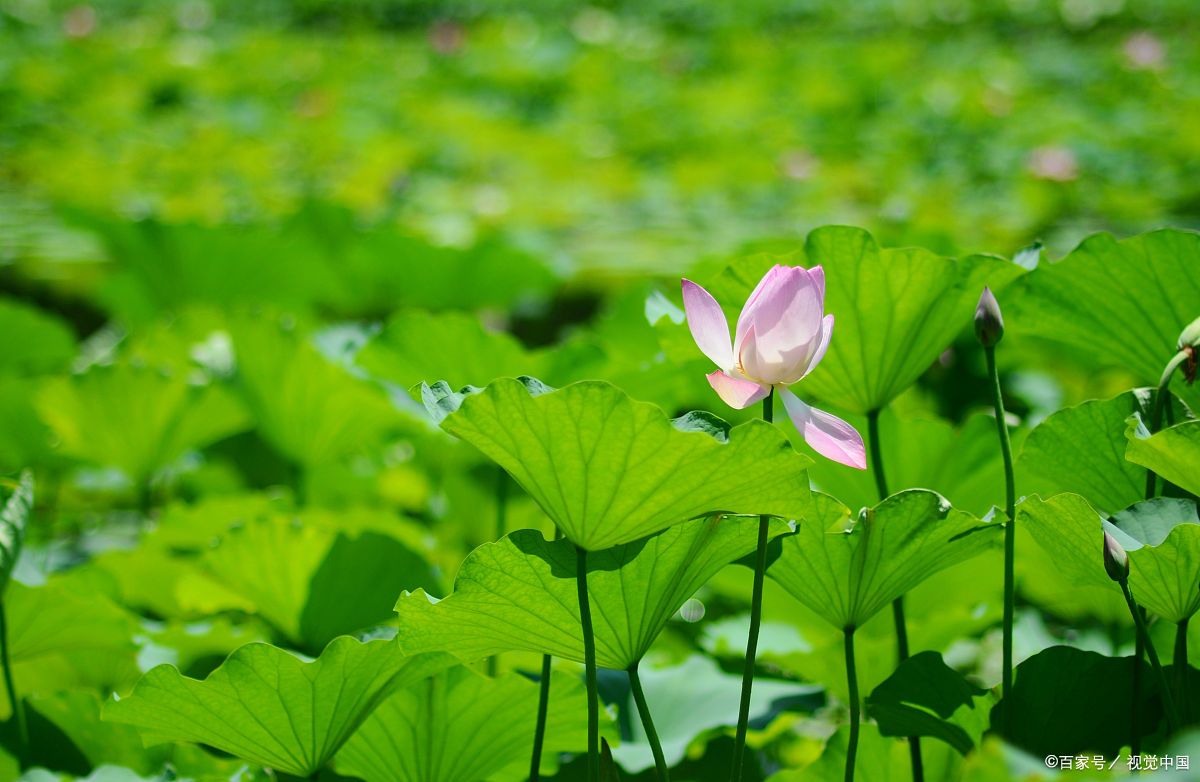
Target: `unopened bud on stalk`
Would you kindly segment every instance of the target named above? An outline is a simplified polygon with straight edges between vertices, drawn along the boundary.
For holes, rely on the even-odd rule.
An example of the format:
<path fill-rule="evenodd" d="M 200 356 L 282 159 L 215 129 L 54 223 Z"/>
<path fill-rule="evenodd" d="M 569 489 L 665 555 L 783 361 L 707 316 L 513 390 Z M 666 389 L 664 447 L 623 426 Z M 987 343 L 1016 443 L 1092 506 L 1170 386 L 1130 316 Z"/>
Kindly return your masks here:
<path fill-rule="evenodd" d="M 1178 352 L 1168 365 L 1166 374 L 1164 376 L 1169 382 L 1169 374 L 1182 363 L 1184 380 L 1190 385 L 1195 382 L 1200 361 L 1200 319 L 1199 317 L 1183 329 L 1178 341 Z"/>
<path fill-rule="evenodd" d="M 1112 535 L 1106 531 L 1104 535 L 1104 563 L 1105 569 L 1110 579 L 1118 583 L 1124 583 L 1127 579 L 1130 571 L 1127 553 Z"/>
<path fill-rule="evenodd" d="M 1193 349 L 1200 348 L 1200 318 L 1197 318 L 1188 325 L 1181 333 L 1178 342 L 1178 349 L 1183 350 L 1189 347 Z"/>
<path fill-rule="evenodd" d="M 974 321 L 975 331 L 977 338 L 984 347 L 990 348 L 995 346 L 1002 339 L 1004 331 L 1003 319 L 999 305 L 989 288 L 985 287 L 981 295 L 976 309 Z"/>

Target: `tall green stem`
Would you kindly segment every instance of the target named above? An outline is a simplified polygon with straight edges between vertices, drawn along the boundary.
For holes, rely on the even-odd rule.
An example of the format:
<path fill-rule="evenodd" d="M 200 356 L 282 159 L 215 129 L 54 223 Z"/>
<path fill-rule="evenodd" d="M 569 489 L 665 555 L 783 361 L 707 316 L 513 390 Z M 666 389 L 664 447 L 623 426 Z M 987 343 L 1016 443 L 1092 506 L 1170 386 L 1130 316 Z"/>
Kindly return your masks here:
<path fill-rule="evenodd" d="M 1166 365 L 1155 392 L 1151 412 L 1151 417 L 1148 428 L 1151 434 L 1157 432 L 1162 422 L 1164 410 L 1168 403 L 1170 396 L 1169 385 L 1174 372 L 1183 362 L 1188 355 L 1183 351 L 1179 351 Z M 1156 494 L 1156 475 L 1153 470 L 1147 468 L 1147 480 L 1145 494 L 1146 499 L 1153 498 Z"/>
<path fill-rule="evenodd" d="M 1148 428 L 1151 434 L 1158 430 L 1170 395 L 1169 385 L 1174 372 L 1187 359 L 1187 353 L 1179 350 L 1165 366 L 1154 394 Z M 1132 679 L 1131 746 L 1131 753 L 1137 755 L 1140 751 L 1140 726 L 1138 712 L 1141 690 L 1140 664 L 1147 644 L 1141 632 L 1136 632 L 1135 637 L 1135 649 L 1134 674 Z M 1147 468 L 1145 499 L 1151 499 L 1157 495 L 1156 476 L 1153 470 Z M 1139 608 L 1134 618 L 1136 623 L 1140 618 L 1139 628 L 1145 621 L 1144 616 Z"/>
<path fill-rule="evenodd" d="M 18 727 L 19 752 L 18 759 L 23 770 L 29 755 L 29 744 L 28 731 L 24 709 L 15 687 L 9 654 L 9 644 L 7 622 L 5 607 L 0 599 L 0 666 L 3 672 L 4 682 L 8 695 L 10 706 Z"/>
<path fill-rule="evenodd" d="M 1011 692 L 1013 673 L 1013 631 L 1015 608 L 1015 588 L 1014 575 L 1015 553 L 1015 504 L 1016 500 L 1014 471 L 1010 438 L 1007 424 L 1002 391 L 995 358 L 995 346 L 985 347 L 988 372 L 992 388 L 993 406 L 1004 466 L 1006 489 L 1005 501 L 1004 574 L 1003 632 L 1002 643 L 1002 699 L 1007 698 Z M 1007 734 L 1007 716 L 1002 716 L 1004 729 Z"/>
<path fill-rule="evenodd" d="M 640 680 L 638 672 L 638 663 L 636 662 L 627 669 L 632 693 L 641 721 L 645 733 L 650 744 L 655 762 L 657 778 L 660 782 L 669 782 L 669 771 L 657 732 L 655 728 Z"/>
<path fill-rule="evenodd" d="M 1141 636 L 1149 660 L 1158 680 L 1167 717 L 1170 732 L 1174 732 L 1179 726 L 1178 714 L 1172 694 L 1158 656 L 1157 652 L 1149 635 L 1145 619 L 1140 609 L 1137 605 L 1129 589 L 1127 581 L 1121 581 L 1120 585 L 1124 596 L 1135 623 L 1138 632 Z M 1138 705 L 1135 701 L 1132 708 L 1137 709 Z"/>
<path fill-rule="evenodd" d="M 881 439 L 879 429 L 879 420 L 880 410 L 876 409 L 867 413 L 869 446 L 870 450 L 870 464 L 879 500 L 885 500 L 889 494 L 881 448 Z"/>
<path fill-rule="evenodd" d="M 1188 619 L 1177 624 L 1173 654 L 1173 664 L 1175 675 L 1175 684 L 1180 716 L 1183 724 L 1188 724 L 1191 720 L 1190 705 L 1188 695 L 1188 647 L 1187 643 Z"/>
<path fill-rule="evenodd" d="M 869 452 L 870 465 L 874 480 L 879 502 L 885 500 L 889 493 L 882 455 L 879 422 L 880 409 L 867 412 Z M 892 604 L 899 663 L 908 658 L 909 654 L 903 595 L 894 600 Z"/>
<path fill-rule="evenodd" d="M 538 782 L 540 775 L 540 766 L 543 749 L 549 702 L 552 656 L 544 653 L 542 661 L 541 677 L 539 681 L 539 697 L 531 762 L 531 769 L 529 782 Z M 553 540 L 561 539 L 561 534 L 556 526 Z"/>
<path fill-rule="evenodd" d="M 539 782 L 540 774 L 540 765 L 543 750 L 549 699 L 552 656 L 544 653 L 542 661 L 541 676 L 539 683 L 539 697 L 529 777 L 529 782 Z"/>
<path fill-rule="evenodd" d="M 882 503 L 889 495 L 882 452 L 879 424 L 880 409 L 867 412 L 869 452 L 870 464 L 876 487 L 878 498 Z M 903 663 L 909 656 L 909 648 L 903 595 L 894 599 L 892 605 L 893 619 L 896 637 L 898 662 Z M 908 737 L 912 773 L 914 782 L 923 782 L 923 763 L 919 736 Z"/>
<path fill-rule="evenodd" d="M 1139 705 L 1141 697 L 1141 680 L 1142 668 L 1141 663 L 1145 653 L 1145 648 L 1142 635 L 1135 627 L 1135 649 L 1133 673 L 1131 685 L 1132 689 L 1131 728 L 1131 755 L 1135 756 L 1140 755 L 1141 743 L 1141 731 L 1139 711 Z"/>
<path fill-rule="evenodd" d="M 860 704 L 854 646 L 854 633 L 856 628 L 852 625 L 844 628 L 844 648 L 847 677 L 850 713 L 850 730 L 847 748 L 844 782 L 853 782 L 854 777 L 860 728 Z"/>
<path fill-rule="evenodd" d="M 741 782 L 743 775 L 745 742 L 748 724 L 758 639 L 761 621 L 762 600 L 768 541 L 769 516 L 760 516 L 753 583 L 750 621 L 745 658 L 738 720 L 735 737 L 731 776 L 732 782 Z M 773 408 L 774 390 L 763 400 L 762 419 L 768 423 L 773 422 Z"/>
<path fill-rule="evenodd" d="M 588 737 L 588 782 L 599 782 L 599 708 L 595 643 L 587 584 L 587 550 L 576 545 L 577 561 L 577 587 L 584 646 L 585 674 L 587 693 Z"/>
<path fill-rule="evenodd" d="M 906 660 L 910 657 L 904 602 L 904 596 L 894 599 L 892 606 L 893 619 L 897 644 L 897 655 L 898 663 Z"/>
<path fill-rule="evenodd" d="M 509 478 L 507 473 L 502 467 L 496 467 L 497 479 L 495 490 L 496 514 L 496 524 L 494 540 L 499 540 L 504 537 L 506 530 L 507 504 Z M 494 655 L 488 658 L 486 667 L 488 676 L 495 677 L 498 672 L 498 655 Z"/>

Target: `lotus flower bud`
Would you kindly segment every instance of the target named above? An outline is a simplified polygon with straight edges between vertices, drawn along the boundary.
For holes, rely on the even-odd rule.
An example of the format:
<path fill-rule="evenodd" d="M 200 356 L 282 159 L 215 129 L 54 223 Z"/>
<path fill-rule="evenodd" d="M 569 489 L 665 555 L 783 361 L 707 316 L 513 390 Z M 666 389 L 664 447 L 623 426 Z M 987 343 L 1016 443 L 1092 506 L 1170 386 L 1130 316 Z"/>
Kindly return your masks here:
<path fill-rule="evenodd" d="M 1180 335 L 1178 343 L 1178 350 L 1184 350 L 1188 348 L 1196 349 L 1200 348 L 1200 317 L 1193 321 L 1184 329 Z"/>
<path fill-rule="evenodd" d="M 1106 531 L 1104 535 L 1104 563 L 1105 569 L 1110 579 L 1118 583 L 1124 583 L 1127 579 L 1130 571 L 1127 553 L 1114 537 Z"/>
<path fill-rule="evenodd" d="M 999 305 L 989 288 L 985 287 L 982 293 L 977 306 L 974 320 L 975 332 L 978 340 L 985 347 L 990 348 L 996 346 L 1003 336 L 1004 330 L 1003 319 Z"/>
<path fill-rule="evenodd" d="M 1179 352 L 1173 362 L 1182 361 L 1184 378 L 1189 385 L 1195 382 L 1197 376 L 1200 350 L 1200 318 L 1197 318 L 1184 329 L 1179 338 L 1178 345 Z M 1175 365 L 1169 363 L 1168 367 L 1173 370 Z"/>

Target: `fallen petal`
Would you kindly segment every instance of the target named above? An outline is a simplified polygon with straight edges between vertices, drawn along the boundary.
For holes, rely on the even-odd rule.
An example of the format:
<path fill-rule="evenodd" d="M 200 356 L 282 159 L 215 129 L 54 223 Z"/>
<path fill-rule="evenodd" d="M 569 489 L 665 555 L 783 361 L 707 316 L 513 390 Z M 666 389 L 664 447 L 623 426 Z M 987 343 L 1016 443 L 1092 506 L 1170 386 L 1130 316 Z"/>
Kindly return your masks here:
<path fill-rule="evenodd" d="M 785 408 L 794 424 L 804 437 L 809 446 L 826 458 L 859 469 L 866 469 L 866 450 L 861 436 L 850 424 L 827 412 L 811 407 L 784 387 L 781 394 Z"/>

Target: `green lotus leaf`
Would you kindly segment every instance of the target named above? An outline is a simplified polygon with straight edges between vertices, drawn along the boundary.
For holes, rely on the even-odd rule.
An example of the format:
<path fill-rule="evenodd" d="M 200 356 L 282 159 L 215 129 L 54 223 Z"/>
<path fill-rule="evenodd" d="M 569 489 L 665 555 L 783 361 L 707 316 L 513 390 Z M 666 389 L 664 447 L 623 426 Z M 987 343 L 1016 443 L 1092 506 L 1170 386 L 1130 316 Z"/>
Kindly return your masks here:
<path fill-rule="evenodd" d="M 1200 607 L 1200 519 L 1195 502 L 1171 498 L 1156 498 L 1133 505 L 1102 524 L 1114 536 L 1128 552 L 1130 563 L 1130 588 L 1138 602 L 1147 609 L 1169 621 L 1179 623 L 1189 619 Z"/>
<path fill-rule="evenodd" d="M 53 434 L 38 412 L 36 402 L 42 380 L 29 378 L 0 377 L 0 472 L 15 472 L 31 467 L 51 467 L 68 460 L 55 451 Z"/>
<path fill-rule="evenodd" d="M 117 365 L 94 367 L 82 374 L 51 379 L 36 399 L 38 411 L 57 436 L 63 453 L 100 465 L 118 467 L 134 484 L 143 485 L 158 471 L 171 465 L 188 451 L 198 449 L 245 429 L 249 422 L 241 404 L 225 387 L 212 383 L 193 385 L 186 377 L 144 366 Z"/>
<path fill-rule="evenodd" d="M 1150 435 L 1138 418 L 1131 417 L 1126 432 L 1127 439 L 1126 458 L 1132 462 L 1152 470 L 1164 479 L 1195 495 L 1200 495 L 1200 421 L 1189 421 L 1172 426 Z"/>
<path fill-rule="evenodd" d="M 107 302 L 126 322 L 142 322 L 163 311 L 177 311 L 195 302 L 228 308 L 267 303 L 291 310 L 325 309 L 337 312 L 384 313 L 400 303 L 434 309 L 506 306 L 547 295 L 557 278 L 541 259 L 493 237 L 486 237 L 466 248 L 448 248 L 382 225 L 364 232 L 354 213 L 331 204 L 310 202 L 284 222 L 201 225 L 151 219 L 128 221 L 72 210 L 73 220 L 97 233 L 120 264 L 107 291 Z"/>
<path fill-rule="evenodd" d="M 123 684 L 130 674 L 136 679 L 135 657 L 137 649 L 134 639 L 140 629 L 136 617 L 111 600 L 70 575 L 52 576 L 45 584 L 33 588 L 16 581 L 10 583 L 4 598 L 10 658 L 18 692 L 23 695 L 57 691 L 73 685 L 110 687 Z M 6 697 L 0 697 L 0 719 L 10 716 L 10 704 Z"/>
<path fill-rule="evenodd" d="M 570 541 L 592 552 L 642 538 L 684 520 L 715 512 L 768 514 L 788 518 L 798 518 L 806 503 L 808 458 L 796 453 L 781 433 L 771 425 L 757 420 L 729 429 L 722 421 L 706 414 L 690 414 L 673 425 L 657 406 L 636 401 L 607 382 L 583 381 L 552 392 L 537 383 L 534 394 L 521 380 L 502 379 L 457 401 L 457 409 L 442 420 L 443 429 L 472 444 L 501 465 L 529 493 Z M 441 398 L 443 406 L 454 399 Z"/>
<path fill-rule="evenodd" d="M 1055 263 L 1043 264 L 1017 284 L 1005 311 L 1013 332 L 1034 335 L 1064 346 L 1068 353 L 1093 366 L 1118 367 L 1133 373 L 1141 385 L 1157 384 L 1167 361 L 1175 352 L 1179 333 L 1200 314 L 1200 280 L 1194 272 L 1200 264 L 1200 233 L 1167 229 L 1118 240 L 1106 232 L 1090 236 L 1065 257 Z M 1174 388 L 1182 388 L 1182 379 L 1176 379 Z"/>
<path fill-rule="evenodd" d="M 270 630 L 263 622 L 237 615 L 219 615 L 206 619 L 188 621 L 174 620 L 149 626 L 147 636 L 154 651 L 162 656 L 153 659 L 154 664 L 167 662 L 174 665 L 187 675 L 202 676 L 238 648 L 252 642 L 269 642 L 271 635 Z"/>
<path fill-rule="evenodd" d="M 919 378 L 968 324 L 984 285 L 1001 288 L 1024 272 L 1019 266 L 995 257 L 974 256 L 958 260 L 941 257 L 920 248 L 881 249 L 870 234 L 860 229 L 833 225 L 810 232 L 803 250 L 786 256 L 755 255 L 734 264 L 708 290 L 735 316 L 763 274 L 775 263 L 824 267 L 826 282 L 825 310 L 835 316 L 834 336 L 823 362 L 802 382 L 805 392 L 836 403 L 845 410 L 861 413 L 882 408 Z"/>
<path fill-rule="evenodd" d="M 395 607 L 400 617 L 400 641 L 408 652 L 446 651 L 468 661 L 509 650 L 528 650 L 582 662 L 584 658 L 575 575 L 576 557 L 574 546 L 567 540 L 548 541 L 535 530 L 522 530 L 474 550 L 463 563 L 451 595 L 435 603 L 422 591 L 402 596 Z M 588 557 L 588 586 L 594 626 L 598 666 L 622 670 L 641 659 L 671 617 L 718 569 L 756 549 L 758 524 L 755 519 L 695 519 L 639 541 L 592 553 Z M 770 532 L 774 537 L 788 532 L 789 524 L 772 520 Z"/>
<path fill-rule="evenodd" d="M 234 327 L 233 335 L 242 392 L 260 433 L 286 457 L 301 465 L 312 466 L 335 461 L 379 444 L 387 434 L 413 427 L 390 403 L 383 391 L 331 361 L 298 335 L 294 327 L 265 321 L 244 321 Z"/>
<path fill-rule="evenodd" d="M 304 307 L 322 293 L 339 287 L 339 278 L 333 266 L 323 258 L 320 245 L 303 234 L 282 230 L 276 225 L 202 225 L 154 220 L 120 221 L 101 216 L 75 212 L 73 217 L 98 234 L 113 257 L 121 259 L 109 295 L 109 306 L 114 307 L 124 322 L 143 323 L 168 312 L 175 312 L 197 303 L 224 308 L 270 303 L 283 307 Z"/>
<path fill-rule="evenodd" d="M 229 611 L 255 613 L 292 645 L 314 654 L 336 635 L 356 632 L 392 619 L 395 597 L 403 590 L 442 583 L 425 557 L 429 547 L 425 529 L 385 511 L 362 509 L 293 511 L 288 503 L 263 494 L 212 498 L 192 505 L 174 504 L 164 508 L 152 530 L 141 534 L 137 548 L 108 550 L 94 557 L 86 568 L 102 572 L 123 604 L 165 619 L 196 620 Z"/>
<path fill-rule="evenodd" d="M 668 767 L 674 767 L 687 757 L 689 747 L 704 734 L 735 723 L 741 691 L 741 676 L 724 671 L 712 658 L 695 654 L 669 666 L 640 665 L 639 675 Z M 755 680 L 750 703 L 750 718 L 756 726 L 769 722 L 788 704 L 794 711 L 798 701 L 807 702 L 815 709 L 825 699 L 821 686 L 758 676 Z M 635 775 L 654 766 L 651 748 L 637 714 L 632 696 L 628 695 L 622 702 L 621 712 L 630 716 L 631 738 L 613 749 L 613 757 L 625 771 Z"/>
<path fill-rule="evenodd" d="M 372 782 L 453 782 L 489 779 L 512 763 L 528 764 L 538 707 L 539 684 L 515 672 L 491 679 L 459 665 L 391 695 L 369 717 L 335 756 L 337 772 Z M 543 753 L 581 752 L 587 748 L 585 692 L 580 678 L 552 675 Z"/>
<path fill-rule="evenodd" d="M 850 510 L 828 495 L 813 493 L 813 511 L 802 520 L 798 532 L 782 539 L 782 554 L 769 566 L 768 574 L 795 598 L 838 628 L 858 627 L 883 608 L 934 573 L 977 555 L 1000 541 L 1001 524 L 982 521 L 968 513 L 953 509 L 938 493 L 917 489 L 901 492 L 852 518 Z"/>
<path fill-rule="evenodd" d="M 392 619 L 395 596 L 405 590 L 434 587 L 437 581 L 423 557 L 391 536 L 372 530 L 337 532 L 332 525 L 321 524 L 307 516 L 269 515 L 250 519 L 224 533 L 217 544 L 204 553 L 199 567 L 217 580 L 223 590 L 243 599 L 287 640 L 305 650 L 318 651 L 337 635 L 360 631 Z M 208 580 L 192 583 L 194 594 L 182 596 L 185 603 L 208 600 L 211 587 Z"/>
<path fill-rule="evenodd" d="M 866 700 L 867 713 L 876 720 L 881 733 L 886 736 L 931 736 L 947 742 L 964 756 L 978 744 L 989 724 L 990 710 L 996 700 L 989 692 L 969 682 L 962 674 L 946 665 L 939 653 L 927 651 L 917 654 L 904 661 L 889 678 L 874 689 Z"/>
<path fill-rule="evenodd" d="M 162 545 L 155 535 L 148 535 L 137 548 L 110 550 L 99 555 L 85 566 L 100 572 L 113 580 L 114 595 L 124 605 L 156 617 L 194 619 L 225 611 L 256 611 L 256 605 L 248 597 L 226 586 L 202 566 L 202 560 L 175 552 Z"/>
<path fill-rule="evenodd" d="M 341 306 L 364 312 L 387 312 L 400 305 L 435 310 L 458 309 L 509 308 L 548 297 L 558 281 L 555 274 L 542 259 L 494 236 L 485 236 L 470 246 L 463 248 L 435 245 L 425 239 L 385 228 L 362 232 L 353 213 L 344 212 L 345 225 L 326 234 L 327 225 L 318 225 L 317 235 L 339 248 L 334 260 L 343 289 Z"/>
<path fill-rule="evenodd" d="M 153 366 L 165 371 L 190 375 L 194 380 L 228 378 L 235 368 L 235 359 L 228 331 L 229 317 L 219 309 L 206 306 L 194 306 L 174 312 L 170 315 L 133 329 L 118 345 L 119 354 L 123 362 L 128 364 Z"/>
<path fill-rule="evenodd" d="M 1178 624 L 1191 618 L 1200 608 L 1200 527 L 1194 522 L 1178 528 L 1159 546 L 1145 547 L 1129 554 L 1131 566 L 1130 589 L 1139 605 L 1166 620 Z"/>
<path fill-rule="evenodd" d="M 1146 546 L 1154 547 L 1161 545 L 1180 524 L 1200 524 L 1195 502 L 1178 498 L 1158 497 L 1150 500 L 1141 501 L 1113 515 L 1103 523 L 1106 530 L 1113 534 L 1127 552 Z"/>
<path fill-rule="evenodd" d="M 12 757 L 12 766 L 14 770 L 10 778 L 22 782 L 164 782 L 162 773 L 143 776 L 131 769 L 114 765 L 103 765 L 88 773 L 80 770 L 78 774 L 69 772 L 52 772 L 44 767 L 34 767 L 20 775 L 16 759 Z M 5 763 L 10 756 L 0 756 L 0 770 L 4 769 Z M 260 781 L 252 776 L 255 782 Z"/>
<path fill-rule="evenodd" d="M 997 447 L 995 418 L 990 415 L 980 414 L 970 416 L 959 428 L 936 416 L 899 416 L 888 409 L 882 412 L 879 422 L 885 473 L 892 491 L 923 486 L 935 490 L 958 508 L 981 515 L 991 508 L 1004 484 L 1003 462 Z M 871 471 L 858 470 L 824 458 L 816 460 L 809 470 L 815 488 L 836 497 L 850 508 L 870 507 L 880 500 Z M 867 422 L 862 416 L 848 416 L 847 420 L 862 432 L 867 432 Z"/>
<path fill-rule="evenodd" d="M 1103 536 L 1102 517 L 1082 496 L 1064 493 L 1045 500 L 1036 495 L 1025 498 L 1017 506 L 1017 522 L 1047 554 L 1057 574 L 1076 587 L 1096 587 L 1106 590 L 1117 590 L 1116 586 L 1105 573 L 1102 556 Z"/>
<path fill-rule="evenodd" d="M 129 696 L 105 705 L 103 719 L 138 727 L 147 746 L 172 741 L 203 743 L 253 763 L 304 777 L 321 769 L 378 705 L 395 692 L 448 666 L 453 660 L 444 654 L 405 656 L 394 641 L 376 640 L 364 643 L 349 637 L 339 637 L 329 644 L 318 658 L 307 662 L 282 649 L 257 642 L 241 647 L 203 681 L 183 677 L 175 667 L 161 664 L 145 674 Z"/>
<path fill-rule="evenodd" d="M 40 720 L 35 722 L 31 741 L 34 746 L 32 762 L 59 769 L 70 769 L 77 764 L 62 757 L 79 755 L 84 768 L 113 770 L 119 767 L 150 776 L 152 782 L 166 782 L 170 778 L 211 782 L 249 781 L 265 777 L 261 769 L 248 767 L 246 763 L 235 758 L 217 755 L 192 744 L 163 744 L 148 748 L 143 745 L 141 733 L 133 726 L 102 719 L 104 699 L 93 690 L 71 689 L 28 697 L 28 706 L 54 727 L 43 726 Z M 111 782 L 112 774 L 99 773 L 92 778 L 98 782 Z M 36 782 L 31 777 L 22 782 Z M 62 733 L 57 737 L 53 729 Z"/>
<path fill-rule="evenodd" d="M 1116 658 L 1064 646 L 1052 646 L 1021 662 L 1015 670 L 1014 685 L 1010 695 L 993 709 L 992 722 L 997 723 L 1000 710 L 1009 711 L 1007 741 L 1037 757 L 1085 753 L 1101 753 L 1113 759 L 1130 743 L 1132 707 L 1137 706 L 1140 722 L 1148 735 L 1161 715 L 1152 686 L 1143 686 L 1139 703 L 1133 704 L 1131 685 L 1135 662 L 1133 657 Z M 1152 682 L 1154 678 L 1148 665 L 1142 661 L 1142 682 Z"/>
<path fill-rule="evenodd" d="M 515 338 L 506 333 L 486 330 L 476 317 L 454 312 L 431 314 L 419 311 L 407 311 L 395 314 L 378 334 L 357 355 L 356 363 L 374 376 L 394 383 L 405 389 L 427 380 L 443 379 L 456 388 L 472 383 L 484 384 L 496 378 L 524 375 L 541 375 L 544 363 L 543 355 L 526 350 Z"/>
<path fill-rule="evenodd" d="M 4 333 L 6 348 L 0 354 L 0 375 L 33 375 L 66 369 L 76 352 L 75 338 L 67 324 L 56 317 L 32 305 L 19 300 L 2 297 L 0 301 L 0 333 Z"/>
<path fill-rule="evenodd" d="M 904 743 L 882 735 L 874 723 L 865 721 L 861 726 L 855 766 L 855 782 L 894 782 L 898 769 L 906 768 L 909 762 L 908 750 Z M 771 782 L 838 782 L 845 779 L 845 769 L 848 746 L 849 725 L 842 725 L 829 738 L 819 758 L 813 763 L 802 768 L 783 769 L 770 777 Z M 927 747 L 922 749 L 925 756 L 932 754 L 931 749 Z M 932 779 L 934 771 L 926 765 L 926 772 Z"/>
<path fill-rule="evenodd" d="M 1003 547 L 998 545 L 977 556 L 933 574 L 905 594 L 904 601 L 909 640 L 911 649 L 948 650 L 958 639 L 980 637 L 1000 624 L 1002 609 Z M 764 617 L 758 655 L 765 665 L 775 665 L 804 681 L 820 682 L 832 697 L 848 701 L 843 630 L 790 596 L 778 583 L 769 578 L 765 584 Z M 892 611 L 884 609 L 856 629 L 855 641 L 859 690 L 864 697 L 896 670 L 896 641 Z M 726 621 L 706 622 L 705 647 L 723 659 L 739 660 L 744 651 L 749 615 L 744 614 Z M 723 587 L 734 586 L 739 573 L 727 571 L 711 582 L 704 596 L 706 604 L 714 602 L 713 594 Z M 718 628 L 723 632 L 719 638 L 709 638 Z"/>
<path fill-rule="evenodd" d="M 160 770 L 171 754 L 169 746 L 144 749 L 139 732 L 131 726 L 100 720 L 102 700 L 94 691 L 69 690 L 29 698 L 30 706 L 64 733 L 93 767 L 109 764 L 127 767 L 141 774 L 151 774 Z"/>
<path fill-rule="evenodd" d="M 258 518 L 275 514 L 293 519 L 296 515 L 282 495 L 249 494 L 211 497 L 192 503 L 173 503 L 161 508 L 152 527 L 141 534 L 135 548 L 115 548 L 97 553 L 84 567 L 102 572 L 111 582 L 113 594 L 122 604 L 156 617 L 195 619 L 226 610 L 255 611 L 254 604 L 222 583 L 204 566 L 206 556 L 216 553 L 210 549 L 234 528 L 239 528 Z M 261 552 L 265 559 L 272 555 L 272 549 Z M 301 517 L 306 522 L 312 514 L 308 512 Z"/>
<path fill-rule="evenodd" d="M 0 508 L 0 599 L 2 599 L 20 555 L 26 528 L 33 506 L 33 475 L 27 471 L 21 474 L 17 482 L 10 487 L 0 484 L 0 497 L 2 501 Z"/>
<path fill-rule="evenodd" d="M 1036 495 L 1023 498 L 1017 505 L 1016 579 L 1020 591 L 1033 603 L 1054 616 L 1076 621 L 1099 620 L 1105 627 L 1123 627 L 1131 620 L 1121 591 L 1104 575 L 1102 561 L 1098 571 L 1090 556 L 1090 543 L 1081 543 L 1080 533 L 1072 527 L 1082 518 L 1082 540 L 1090 540 L 1091 523 L 1098 515 L 1081 496 L 1061 493 L 1047 501 Z M 1059 511 L 1066 531 L 1051 528 L 1059 521 Z M 1074 556 L 1081 551 L 1083 555 L 1077 560 Z M 1096 546 L 1102 545 L 1097 537 Z"/>
<path fill-rule="evenodd" d="M 1062 492 L 1076 493 L 1083 496 L 1097 508 L 1111 514 L 1145 498 L 1145 471 L 1126 460 L 1125 422 L 1132 413 L 1143 410 L 1149 398 L 1144 391 L 1130 391 L 1106 400 L 1093 400 L 1055 412 L 1038 425 L 1026 438 L 1017 460 L 1019 483 L 1023 491 L 1049 496 Z"/>
<path fill-rule="evenodd" d="M 1028 498 L 1018 506 L 1018 520 L 1053 561 L 1056 571 L 1077 587 L 1100 587 L 1116 594 L 1117 587 L 1106 574 L 1102 557 L 1103 533 L 1106 528 L 1127 548 L 1130 562 L 1129 586 L 1136 600 L 1148 610 L 1172 622 L 1180 622 L 1194 614 L 1200 605 L 1200 527 L 1194 502 L 1164 498 L 1139 503 L 1105 521 L 1081 496 L 1063 493 L 1046 501 L 1036 496 Z"/>
<path fill-rule="evenodd" d="M 9 653 L 14 663 L 34 660 L 41 657 L 79 651 L 98 655 L 135 649 L 133 638 L 139 627 L 134 616 L 102 594 L 91 591 L 65 577 L 57 577 L 40 586 L 32 587 L 16 582 L 11 583 L 5 599 L 8 628 Z"/>
<path fill-rule="evenodd" d="M 659 289 L 660 284 L 647 282 L 611 292 L 587 330 L 576 330 L 561 344 L 548 353 L 545 375 L 558 385 L 581 379 L 604 379 L 621 388 L 636 389 L 637 399 L 653 402 L 667 411 L 701 409 L 716 402 L 712 390 L 702 377 L 713 369 L 711 362 L 699 352 L 684 320 L 682 307 L 668 299 Z"/>
<path fill-rule="evenodd" d="M 159 513 L 156 525 L 142 536 L 141 543 L 167 551 L 190 555 L 201 554 L 230 529 L 244 524 L 253 519 L 273 515 L 294 517 L 298 514 L 291 498 L 279 493 L 264 493 L 208 496 L 194 503 L 177 502 L 164 506 Z M 306 510 L 301 517 L 307 519 L 314 515 L 314 510 Z"/>

